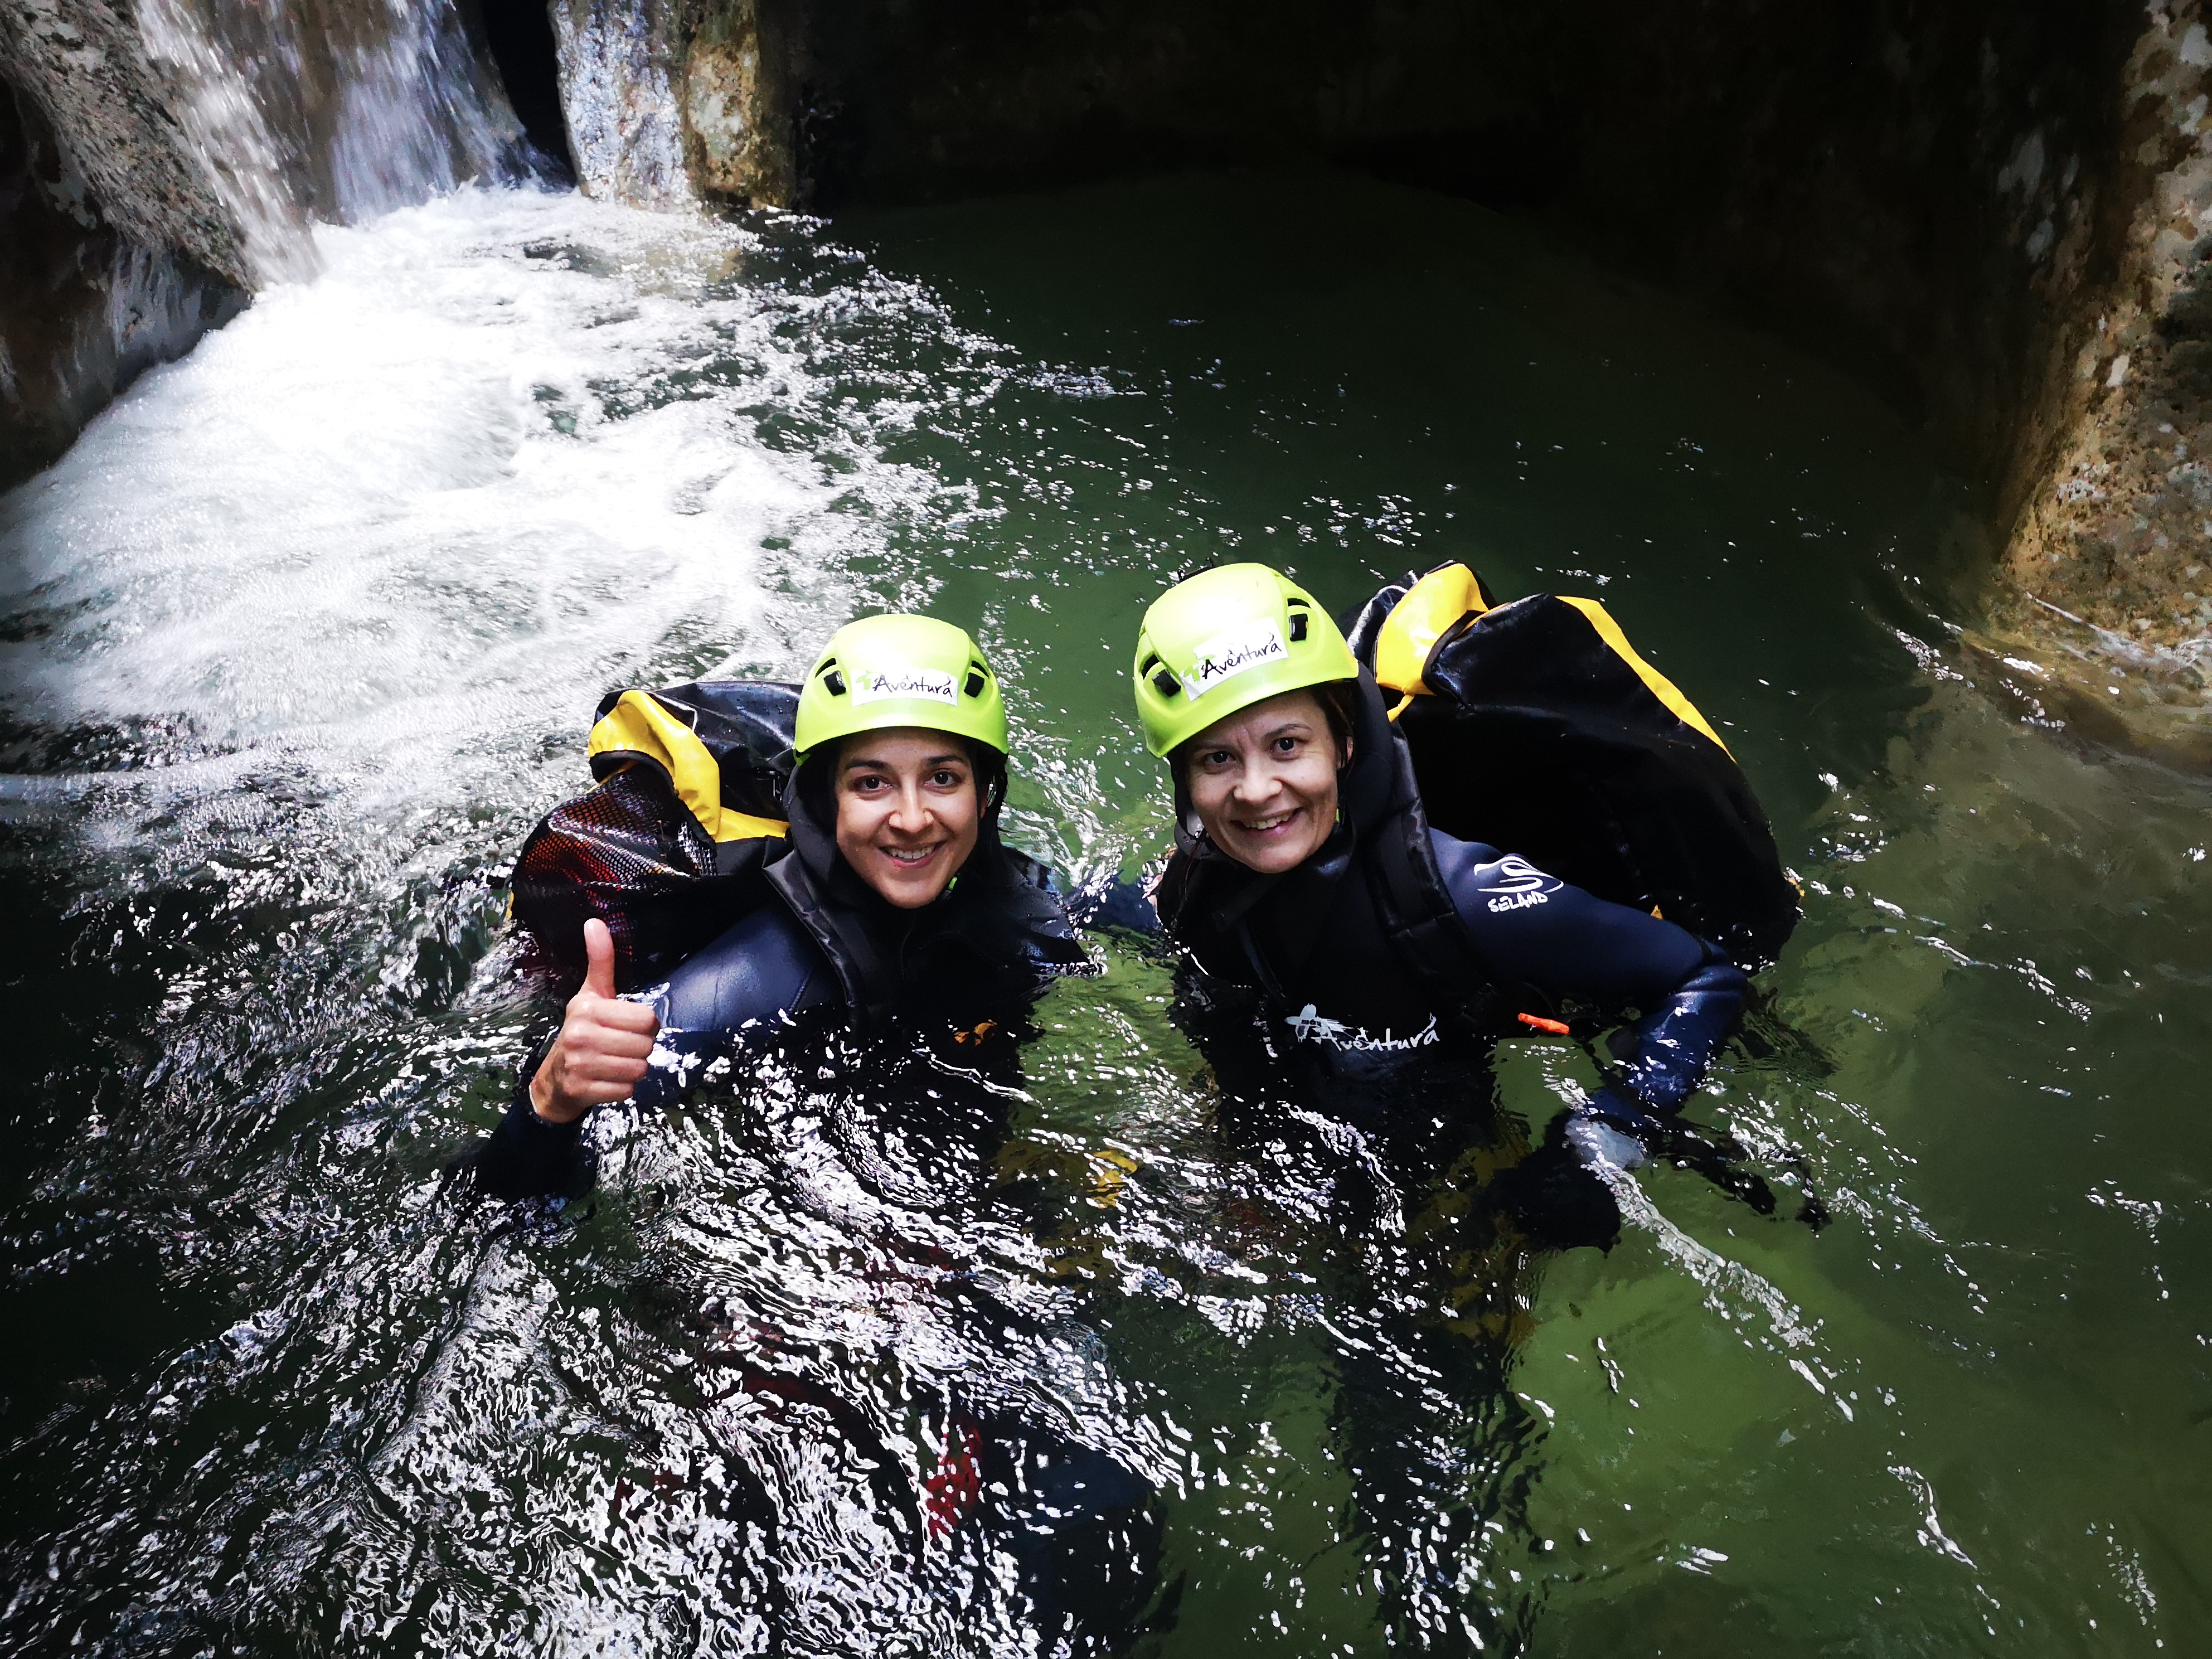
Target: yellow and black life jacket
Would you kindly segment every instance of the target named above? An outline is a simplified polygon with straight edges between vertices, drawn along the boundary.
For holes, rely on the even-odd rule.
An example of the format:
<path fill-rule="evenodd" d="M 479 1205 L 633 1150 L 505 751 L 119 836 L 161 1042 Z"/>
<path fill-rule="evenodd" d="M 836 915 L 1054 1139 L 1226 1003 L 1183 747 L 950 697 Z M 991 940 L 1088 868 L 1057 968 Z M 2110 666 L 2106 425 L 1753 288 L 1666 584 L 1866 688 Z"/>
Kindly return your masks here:
<path fill-rule="evenodd" d="M 511 911 L 567 983 L 580 983 L 584 965 L 582 924 L 594 915 L 608 923 L 615 944 L 617 988 L 627 991 L 655 982 L 769 896 L 764 871 L 789 834 L 781 797 L 793 767 L 792 740 L 799 686 L 768 682 L 708 682 L 610 694 L 599 705 L 587 746 L 596 788 L 554 809 L 526 841 L 513 875 Z"/>
<path fill-rule="evenodd" d="M 1651 911 L 1722 945 L 1738 963 L 1753 971 L 1773 962 L 1801 916 L 1796 890 L 1783 869 L 1767 818 L 1720 735 L 1674 684 L 1642 659 L 1603 606 L 1592 599 L 1540 594 L 1499 605 L 1468 566 L 1454 562 L 1384 586 L 1346 627 L 1354 653 L 1372 672 L 1409 750 L 1425 817 L 1446 834 L 1507 850 L 1598 897 Z"/>

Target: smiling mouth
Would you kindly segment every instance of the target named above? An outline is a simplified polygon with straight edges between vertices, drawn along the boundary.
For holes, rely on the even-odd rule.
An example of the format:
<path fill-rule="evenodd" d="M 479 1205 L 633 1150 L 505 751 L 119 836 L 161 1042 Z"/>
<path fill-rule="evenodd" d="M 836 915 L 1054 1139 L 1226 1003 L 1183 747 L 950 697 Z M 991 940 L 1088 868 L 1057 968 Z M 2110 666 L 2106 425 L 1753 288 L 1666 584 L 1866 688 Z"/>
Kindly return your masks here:
<path fill-rule="evenodd" d="M 1298 808 L 1261 818 L 1240 822 L 1237 827 L 1244 833 L 1253 835 L 1270 834 L 1285 827 L 1300 816 L 1304 809 Z"/>
<path fill-rule="evenodd" d="M 929 862 L 940 849 L 939 844 L 920 848 L 908 848 L 883 847 L 877 849 L 895 864 L 903 868 L 915 869 L 919 868 Z"/>

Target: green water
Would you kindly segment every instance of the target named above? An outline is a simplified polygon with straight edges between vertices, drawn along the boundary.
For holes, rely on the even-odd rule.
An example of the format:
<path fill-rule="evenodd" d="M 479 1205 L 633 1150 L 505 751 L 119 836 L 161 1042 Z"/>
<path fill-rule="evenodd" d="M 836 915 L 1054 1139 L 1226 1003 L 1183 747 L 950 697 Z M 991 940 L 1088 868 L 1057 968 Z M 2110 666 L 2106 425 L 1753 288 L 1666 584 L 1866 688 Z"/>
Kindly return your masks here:
<path fill-rule="evenodd" d="M 982 1375 L 1154 1483 L 1164 1529 L 1143 1653 L 2187 1653 L 2212 1637 L 2206 1244 L 2206 789 L 2016 724 L 1949 641 L 1971 604 L 1980 501 L 1849 380 L 1443 198 L 1329 175 L 1211 177 L 766 228 L 746 246 L 541 200 L 365 236 L 339 270 L 409 322 L 345 338 L 286 396 L 365 434 L 290 461 L 206 347 L 198 382 L 156 380 L 6 509 L 9 980 L 28 1048 L 6 1094 L 18 1152 L 0 1195 L 9 1340 L 0 1369 L 1 1636 L 17 1650 L 1026 1651 L 1018 1619 L 890 1571 L 851 1447 L 716 1395 L 711 1319 L 758 1320 L 899 1444 L 926 1445 L 931 1389 Z M 924 1172 L 869 1166 L 865 1097 L 823 1108 L 780 1085 L 676 1119 L 615 1125 L 590 1218 L 523 1231 L 442 1194 L 440 1160 L 497 1115 L 529 1014 L 496 930 L 501 865 L 536 813 L 573 787 L 597 690 L 734 665 L 789 673 L 849 609 L 918 604 L 973 627 L 1003 671 L 1017 731 L 1016 838 L 1079 874 L 1138 867 L 1164 840 L 1165 806 L 1127 710 L 1127 648 L 1141 605 L 1171 577 L 1232 553 L 1280 563 L 1337 605 L 1405 569 L 1466 557 L 1500 591 L 1595 594 L 1718 726 L 1765 801 L 1808 914 L 1770 983 L 1802 1050 L 1723 1062 L 1692 1115 L 1739 1137 L 1771 1182 L 1811 1186 L 1832 1223 L 1760 1218 L 1688 1171 L 1639 1171 L 1613 1250 L 1484 1255 L 1436 1191 L 1409 1184 L 1405 1225 L 1347 1235 L 1310 1201 L 1300 1166 L 1224 1142 L 1200 1060 L 1166 1019 L 1167 969 L 1125 939 L 1046 1002 L 1007 1143 Z M 517 319 L 550 331 L 542 361 L 436 396 L 439 453 L 482 451 L 425 507 L 400 487 L 415 386 Z M 1555 1045 L 1501 1054 L 1503 1107 L 1539 1130 L 1586 1065 Z M 185 554 L 303 511 L 287 481 L 305 469 L 316 505 L 209 597 Z M 278 456 L 246 465 L 220 447 L 118 503 L 117 465 L 185 452 L 195 414 Z M 750 1463 L 781 1510 L 771 1540 L 719 1497 Z M 1014 1313 L 987 1330 L 930 1262 L 952 1262 Z M 589 501 L 634 486 L 648 506 L 591 520 Z M 430 708 L 425 679 L 467 690 L 477 714 Z"/>

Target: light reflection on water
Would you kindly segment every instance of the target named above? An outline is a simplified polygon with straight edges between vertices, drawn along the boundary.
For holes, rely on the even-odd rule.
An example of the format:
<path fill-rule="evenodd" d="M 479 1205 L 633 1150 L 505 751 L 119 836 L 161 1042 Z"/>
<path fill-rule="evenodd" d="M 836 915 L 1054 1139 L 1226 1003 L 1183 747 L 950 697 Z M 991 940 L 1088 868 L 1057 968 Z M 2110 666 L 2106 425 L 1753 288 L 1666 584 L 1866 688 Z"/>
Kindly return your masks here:
<path fill-rule="evenodd" d="M 7 582 L 5 868 L 25 1041 L 4 1212 L 10 1356 L 3 1372 L 9 1645 L 583 1650 L 1027 1651 L 1051 1617 L 1012 1531 L 932 1532 L 929 1494 L 970 1429 L 1018 1511 L 1014 1464 L 1117 1472 L 1151 1496 L 1093 1544 L 1101 1625 L 1139 1621 L 1144 1650 L 1735 1651 L 1772 1641 L 1883 1650 L 2181 1651 L 2203 1633 L 2204 1202 L 2203 791 L 2016 727 L 1970 683 L 1945 631 L 1975 507 L 1883 413 L 1816 368 L 1568 260 L 1476 210 L 1355 179 L 1188 180 L 740 232 L 529 194 L 465 196 L 323 239 L 324 268 L 156 374 L 0 511 Z M 540 1228 L 449 1201 L 442 1158 L 498 1112 L 530 1016 L 497 931 L 501 870 L 533 816 L 575 785 L 587 710 L 607 685 L 792 668 L 853 608 L 921 602 L 975 628 L 1002 666 L 1018 729 L 1017 838 L 1078 872 L 1133 866 L 1159 844 L 1165 813 L 1124 710 L 1128 629 L 1165 576 L 1229 551 L 1291 564 L 1334 604 L 1408 566 L 1469 556 L 1501 591 L 1595 592 L 1717 722 L 1753 776 L 1808 896 L 1808 920 L 1771 983 L 1798 1042 L 1729 1060 L 1696 1114 L 1748 1145 L 1770 1182 L 1816 1191 L 1831 1225 L 1762 1219 L 1686 1170 L 1639 1172 L 1618 1249 L 1540 1255 L 1483 1219 L 1484 1149 L 1540 1130 L 1583 1062 L 1536 1043 L 1502 1058 L 1496 1134 L 1448 1168 L 1407 1169 L 1322 1121 L 1224 1122 L 1204 1064 L 1166 1018 L 1167 969 L 1133 941 L 1100 938 L 1105 975 L 1056 988 L 1009 1095 L 919 1076 L 834 1081 L 774 1069 L 667 1118 L 611 1120 L 590 1212 Z"/>

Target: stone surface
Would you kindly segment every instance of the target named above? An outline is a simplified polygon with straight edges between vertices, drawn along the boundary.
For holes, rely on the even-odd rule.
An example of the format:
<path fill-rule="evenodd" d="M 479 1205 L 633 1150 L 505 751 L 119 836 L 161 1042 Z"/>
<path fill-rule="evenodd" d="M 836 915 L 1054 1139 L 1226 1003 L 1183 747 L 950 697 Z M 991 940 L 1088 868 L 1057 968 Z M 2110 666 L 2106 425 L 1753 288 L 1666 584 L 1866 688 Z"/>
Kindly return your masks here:
<path fill-rule="evenodd" d="M 580 185 L 587 193 L 657 209 L 682 209 L 702 200 L 731 205 L 788 206 L 799 192 L 793 163 L 794 77 L 781 54 L 774 22 L 764 22 L 758 0 L 550 0 L 561 64 L 562 95 Z"/>
<path fill-rule="evenodd" d="M 415 201 L 474 177 L 516 177 L 527 167 L 520 131 L 453 0 L 399 5 L 380 0 L 0 0 L 0 486 L 44 464 L 143 368 L 186 349 L 200 332 L 235 312 L 253 289 L 311 270 L 310 219 L 349 220 Z"/>
<path fill-rule="evenodd" d="M 82 182 L 105 223 L 143 249 L 170 250 L 240 287 L 252 277 L 240 224 L 214 190 L 171 111 L 179 92 L 149 56 L 133 13 L 98 0 L 5 0 L 0 6 L 0 40 L 8 76 L 40 111 L 40 124 L 67 154 L 69 170 Z"/>
<path fill-rule="evenodd" d="M 738 0 L 706 12 L 690 43 L 684 64 L 684 118 L 693 179 L 701 191 L 712 199 L 763 205 L 789 205 L 797 194 L 792 140 L 792 78 L 780 61 L 773 33 L 764 40 L 756 0 Z"/>
<path fill-rule="evenodd" d="M 2118 99 L 2125 123 L 2118 161 L 2127 213 L 2106 228 L 2114 258 L 2110 276 L 2077 319 L 2070 358 L 2053 368 L 2054 435 L 2014 524 L 1990 631 L 2002 648 L 2037 659 L 2054 685 L 2077 687 L 2166 743 L 2179 712 L 2203 701 L 2212 663 L 2212 283 L 2205 262 L 2212 244 L 2212 43 L 2203 7 L 2192 3 L 2153 12 L 2127 63 Z"/>
<path fill-rule="evenodd" d="M 550 0 L 562 74 L 562 95 L 579 185 L 586 194 L 659 210 L 687 205 L 696 198 L 686 161 L 680 90 L 684 56 L 684 9 L 673 0 Z"/>
<path fill-rule="evenodd" d="M 0 80 L 0 489 L 56 459 L 85 422 L 144 368 L 184 354 L 206 328 L 218 325 L 246 303 L 244 290 L 181 252 L 144 246 L 109 222 L 92 187 L 59 145 L 36 103 Z"/>

